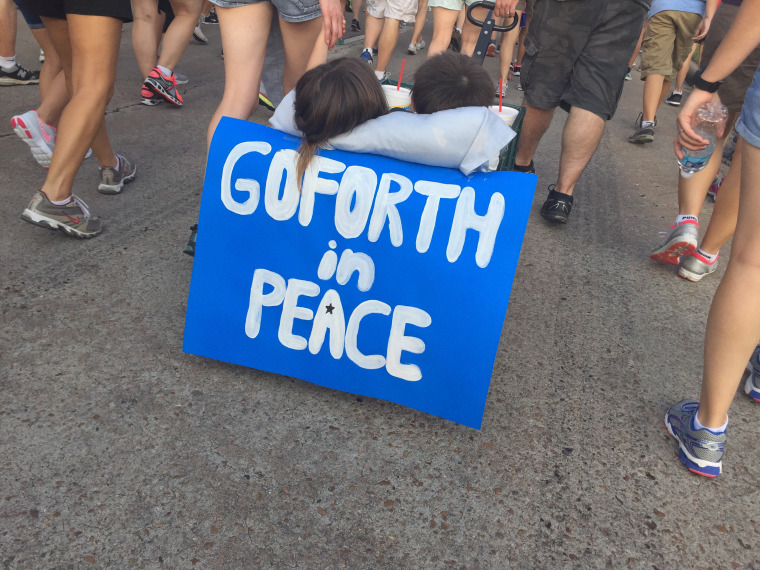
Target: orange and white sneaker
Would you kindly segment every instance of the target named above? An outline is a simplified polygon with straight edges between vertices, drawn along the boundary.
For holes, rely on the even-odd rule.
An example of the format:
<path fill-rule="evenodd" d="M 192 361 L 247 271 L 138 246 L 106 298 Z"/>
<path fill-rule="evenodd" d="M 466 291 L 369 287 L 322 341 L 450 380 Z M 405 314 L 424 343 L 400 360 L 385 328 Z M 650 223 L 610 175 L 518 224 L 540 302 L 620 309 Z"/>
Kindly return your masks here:
<path fill-rule="evenodd" d="M 177 89 L 177 83 L 175 74 L 173 73 L 168 77 L 163 74 L 158 67 L 154 67 L 150 74 L 145 80 L 143 87 L 162 98 L 173 105 L 178 106 L 183 106 L 183 100 Z"/>
<path fill-rule="evenodd" d="M 45 168 L 49 167 L 55 144 L 56 136 L 56 129 L 52 126 L 45 123 L 41 120 L 35 110 L 30 110 L 25 113 L 12 117 L 10 123 L 17 136 L 29 146 L 33 156 L 38 163 Z"/>

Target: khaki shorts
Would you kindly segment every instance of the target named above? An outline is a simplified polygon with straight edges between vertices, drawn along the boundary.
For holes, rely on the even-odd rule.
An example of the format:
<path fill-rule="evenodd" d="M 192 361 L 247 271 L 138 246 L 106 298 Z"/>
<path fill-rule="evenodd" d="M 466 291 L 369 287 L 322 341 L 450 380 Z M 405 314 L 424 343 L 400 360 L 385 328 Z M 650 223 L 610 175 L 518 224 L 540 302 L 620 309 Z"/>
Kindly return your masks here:
<path fill-rule="evenodd" d="M 758 47 L 746 58 L 739 67 L 726 78 L 718 93 L 723 104 L 732 112 L 739 112 L 744 102 L 746 93 L 752 83 L 755 72 L 760 62 L 760 47 Z M 739 7 L 722 2 L 715 13 L 707 36 L 704 40 L 701 63 L 701 67 L 707 67 L 715 51 L 735 19 Z"/>
<path fill-rule="evenodd" d="M 401 21 L 410 22 L 414 22 L 418 6 L 417 0 L 366 0 L 366 10 L 369 15 L 378 19 L 389 18 Z"/>
<path fill-rule="evenodd" d="M 672 81 L 689 55 L 693 44 L 693 37 L 702 19 L 699 14 L 670 10 L 655 13 L 648 21 L 647 28 L 642 45 L 641 76 L 642 81 L 649 75 L 664 75 L 666 83 Z"/>

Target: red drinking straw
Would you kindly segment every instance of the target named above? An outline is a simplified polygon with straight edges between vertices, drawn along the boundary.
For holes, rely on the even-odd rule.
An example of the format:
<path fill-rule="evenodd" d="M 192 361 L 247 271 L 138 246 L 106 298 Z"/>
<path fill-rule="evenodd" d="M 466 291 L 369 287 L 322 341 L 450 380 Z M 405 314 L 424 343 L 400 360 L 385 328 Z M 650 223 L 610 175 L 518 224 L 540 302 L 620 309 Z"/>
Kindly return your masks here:
<path fill-rule="evenodd" d="M 405 63 L 405 59 L 402 60 L 402 61 L 399 78 L 397 86 L 397 91 L 400 91 L 400 88 L 402 80 Z"/>
<path fill-rule="evenodd" d="M 499 113 L 503 112 L 502 111 L 502 105 L 503 85 L 503 78 L 500 78 L 499 85 Z M 402 68 L 403 70 L 403 66 L 402 64 Z"/>

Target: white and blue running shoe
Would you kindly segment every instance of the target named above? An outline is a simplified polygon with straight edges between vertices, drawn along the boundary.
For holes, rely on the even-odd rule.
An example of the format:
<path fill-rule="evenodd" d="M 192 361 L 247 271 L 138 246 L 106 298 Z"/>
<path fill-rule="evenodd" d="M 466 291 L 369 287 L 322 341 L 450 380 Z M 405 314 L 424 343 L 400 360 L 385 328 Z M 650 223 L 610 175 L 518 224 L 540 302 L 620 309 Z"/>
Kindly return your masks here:
<path fill-rule="evenodd" d="M 697 474 L 709 477 L 717 477 L 722 472 L 722 460 L 726 437 L 726 433 L 715 433 L 708 429 L 695 430 L 693 422 L 699 407 L 699 402 L 684 400 L 674 404 L 665 416 L 665 425 L 668 431 L 679 443 L 679 457 L 686 467 L 691 471 Z"/>
<path fill-rule="evenodd" d="M 756 348 L 747 366 L 747 370 L 749 371 L 749 376 L 746 381 L 744 389 L 746 394 L 755 401 L 760 403 L 760 343 Z"/>

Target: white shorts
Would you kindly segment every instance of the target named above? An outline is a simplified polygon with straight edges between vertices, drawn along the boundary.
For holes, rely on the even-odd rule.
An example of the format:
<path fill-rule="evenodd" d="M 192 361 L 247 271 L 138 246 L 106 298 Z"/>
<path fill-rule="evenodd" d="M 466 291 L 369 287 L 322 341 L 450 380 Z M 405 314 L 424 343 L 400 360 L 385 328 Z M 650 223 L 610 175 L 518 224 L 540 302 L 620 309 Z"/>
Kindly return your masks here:
<path fill-rule="evenodd" d="M 401 21 L 410 22 L 414 22 L 418 7 L 418 0 L 366 0 L 366 10 L 369 15 L 378 19 L 389 18 Z"/>

